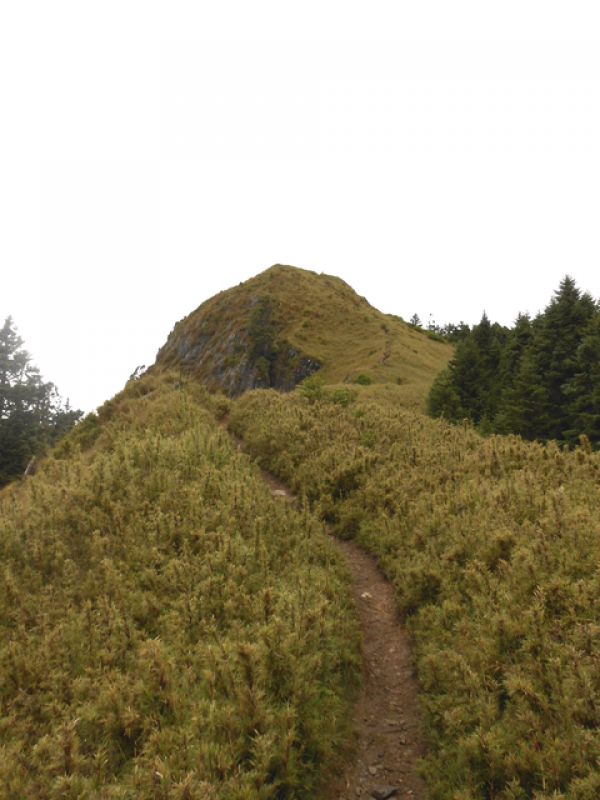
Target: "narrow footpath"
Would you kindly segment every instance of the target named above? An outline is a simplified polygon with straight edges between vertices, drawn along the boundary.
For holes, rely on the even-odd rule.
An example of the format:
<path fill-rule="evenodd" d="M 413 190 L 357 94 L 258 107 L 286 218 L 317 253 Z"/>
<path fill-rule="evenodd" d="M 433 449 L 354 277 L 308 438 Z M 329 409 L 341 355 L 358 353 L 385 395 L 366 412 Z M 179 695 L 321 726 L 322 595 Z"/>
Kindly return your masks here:
<path fill-rule="evenodd" d="M 420 717 L 417 699 L 418 687 L 412 662 L 409 637 L 399 621 L 394 600 L 393 589 L 374 559 L 354 544 L 331 536 L 332 542 L 344 557 L 353 578 L 352 588 L 363 635 L 364 675 L 363 689 L 355 709 L 354 726 L 356 740 L 351 759 L 328 787 L 325 796 L 330 800 L 384 800 L 391 798 L 424 800 L 426 796 L 424 784 L 417 773 L 418 762 L 424 751 L 420 728 Z M 262 473 L 274 496 L 286 502 L 295 501 L 287 487 L 267 472 Z"/>

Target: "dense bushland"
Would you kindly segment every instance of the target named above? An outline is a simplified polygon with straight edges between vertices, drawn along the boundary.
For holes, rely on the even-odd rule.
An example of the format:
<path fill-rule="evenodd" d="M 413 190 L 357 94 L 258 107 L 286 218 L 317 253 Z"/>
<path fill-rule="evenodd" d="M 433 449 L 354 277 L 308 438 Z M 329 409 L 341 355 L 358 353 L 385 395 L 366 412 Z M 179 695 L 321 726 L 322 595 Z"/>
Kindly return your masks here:
<path fill-rule="evenodd" d="M 565 277 L 545 311 L 533 318 L 521 313 L 511 329 L 490 322 L 485 314 L 479 324 L 461 334 L 454 357 L 433 383 L 428 400 L 428 407 L 432 416 L 458 421 L 468 417 L 484 432 L 516 433 L 528 439 L 555 440 L 575 445 L 584 434 L 594 447 L 600 446 L 600 306 L 589 294 L 581 293 L 571 278 Z"/>
<path fill-rule="evenodd" d="M 304 494 L 342 536 L 353 536 L 378 557 L 396 589 L 399 608 L 407 618 L 415 638 L 415 655 L 422 691 L 430 750 L 423 767 L 433 800 L 597 800 L 600 793 L 600 457 L 587 446 L 566 453 L 553 444 L 528 443 L 515 436 L 481 438 L 470 425 L 456 426 L 395 408 L 386 402 L 351 402 L 345 407 L 326 391 L 320 397 L 256 392 L 236 400 L 230 421 L 259 461 Z"/>
<path fill-rule="evenodd" d="M 238 453 L 214 421 L 215 404 L 197 387 L 184 387 L 148 375 L 80 424 L 44 462 L 37 475 L 0 493 L 0 798 L 120 798 L 186 800 L 314 797 L 319 775 L 330 764 L 344 735 L 349 690 L 358 672 L 357 634 L 342 568 L 314 516 L 275 502 L 245 455 Z"/>

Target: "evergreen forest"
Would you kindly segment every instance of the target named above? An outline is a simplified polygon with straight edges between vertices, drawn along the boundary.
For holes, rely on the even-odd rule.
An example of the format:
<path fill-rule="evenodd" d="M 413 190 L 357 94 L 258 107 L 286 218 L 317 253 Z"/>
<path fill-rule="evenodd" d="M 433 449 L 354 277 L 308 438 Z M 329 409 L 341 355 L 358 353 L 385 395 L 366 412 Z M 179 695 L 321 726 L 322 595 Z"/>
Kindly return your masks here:
<path fill-rule="evenodd" d="M 491 322 L 484 313 L 480 323 L 458 339 L 454 357 L 433 383 L 428 399 L 429 414 L 456 422 L 469 419 L 484 433 L 515 433 L 528 440 L 555 441 L 573 446 L 584 438 L 596 449 L 600 444 L 600 306 L 589 294 L 581 292 L 573 279 L 566 276 L 545 310 L 532 319 L 528 314 L 519 314 L 512 329 Z"/>

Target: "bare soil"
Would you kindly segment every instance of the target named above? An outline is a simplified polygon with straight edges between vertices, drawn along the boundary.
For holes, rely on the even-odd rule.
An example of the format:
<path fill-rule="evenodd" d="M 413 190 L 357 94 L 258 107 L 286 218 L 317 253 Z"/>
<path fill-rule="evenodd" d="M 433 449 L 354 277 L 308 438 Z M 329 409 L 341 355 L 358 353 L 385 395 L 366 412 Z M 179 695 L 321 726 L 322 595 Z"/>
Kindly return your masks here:
<path fill-rule="evenodd" d="M 385 365 L 388 361 L 392 354 L 393 338 L 388 335 L 386 341 L 384 352 L 380 361 L 380 365 Z"/>
<path fill-rule="evenodd" d="M 354 719 L 355 744 L 350 757 L 323 794 L 329 800 L 367 800 L 371 798 L 407 798 L 423 800 L 426 796 L 424 784 L 417 772 L 418 763 L 424 752 L 417 695 L 418 688 L 413 665 L 410 640 L 399 619 L 394 599 L 393 588 L 373 558 L 353 543 L 332 536 L 331 540 L 343 556 L 352 575 L 352 590 L 363 635 L 363 688 L 355 708 Z M 274 496 L 292 503 L 295 498 L 283 484 L 266 471 L 262 473 Z"/>

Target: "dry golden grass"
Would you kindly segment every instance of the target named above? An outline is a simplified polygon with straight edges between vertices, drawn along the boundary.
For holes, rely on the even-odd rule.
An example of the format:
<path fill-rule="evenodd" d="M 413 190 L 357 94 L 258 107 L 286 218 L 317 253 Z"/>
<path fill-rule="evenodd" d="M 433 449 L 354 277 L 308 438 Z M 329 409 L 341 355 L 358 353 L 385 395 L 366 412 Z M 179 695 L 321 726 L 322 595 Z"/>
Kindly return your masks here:
<path fill-rule="evenodd" d="M 453 352 L 451 345 L 431 339 L 424 333 L 412 328 L 397 317 L 381 313 L 339 278 L 288 266 L 276 265 L 247 282 L 216 295 L 179 323 L 157 362 L 167 366 L 179 366 L 179 348 L 204 338 L 204 349 L 215 352 L 193 373 L 212 388 L 220 388 L 214 378 L 215 365 L 219 358 L 231 360 L 234 349 L 224 349 L 234 336 L 241 334 L 240 357 L 243 351 L 244 333 L 247 329 L 252 311 L 258 299 L 268 299 L 272 304 L 279 337 L 307 356 L 322 364 L 320 375 L 327 384 L 354 383 L 360 375 L 366 375 L 375 384 L 388 384 L 400 386 L 394 398 L 409 405 L 422 407 L 433 379 L 446 365 Z"/>

